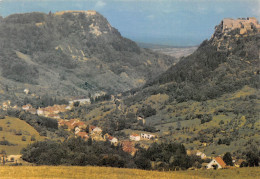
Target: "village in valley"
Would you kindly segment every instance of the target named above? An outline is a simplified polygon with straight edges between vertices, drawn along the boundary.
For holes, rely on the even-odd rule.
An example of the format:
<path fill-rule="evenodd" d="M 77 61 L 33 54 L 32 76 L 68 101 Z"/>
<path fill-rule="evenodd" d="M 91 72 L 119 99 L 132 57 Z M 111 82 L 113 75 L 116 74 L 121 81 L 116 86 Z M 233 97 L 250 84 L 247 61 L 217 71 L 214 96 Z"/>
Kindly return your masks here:
<path fill-rule="evenodd" d="M 123 151 L 130 154 L 134 157 L 139 147 L 146 149 L 154 142 L 160 142 L 161 137 L 159 133 L 156 132 L 154 133 L 143 131 L 128 131 L 126 136 L 120 137 L 115 137 L 103 132 L 102 127 L 95 126 L 88 122 L 84 122 L 77 118 L 71 119 L 62 119 L 61 117 L 62 113 L 72 110 L 77 106 L 84 105 L 84 106 L 92 104 L 90 98 L 74 98 L 67 104 L 60 105 L 56 104 L 52 106 L 43 107 L 35 108 L 30 104 L 23 105 L 21 108 L 16 105 L 12 106 L 10 101 L 4 101 L 0 107 L 0 109 L 6 111 L 10 109 L 21 110 L 27 112 L 31 114 L 53 119 L 57 120 L 59 128 L 69 132 L 69 137 L 78 137 L 86 141 L 99 141 L 108 142 L 114 146 L 121 147 Z M 246 160 L 232 157 L 232 165 L 226 164 L 223 160 L 224 154 L 216 157 L 208 156 L 204 153 L 199 150 L 194 149 L 192 150 L 187 150 L 186 152 L 188 156 L 195 156 L 201 159 L 202 163 L 198 164 L 198 167 L 191 167 L 192 170 L 197 169 L 222 169 L 240 167 L 245 165 Z M 26 163 L 21 159 L 21 155 L 6 155 L 6 151 L 0 154 L 1 165 L 9 165 Z M 120 103 L 120 99 L 112 95 L 109 100 L 116 104 L 118 110 L 121 106 L 117 104 Z M 141 116 L 137 116 L 136 120 L 145 125 L 145 119 Z M 34 96 L 34 94 L 30 94 L 29 89 L 24 89 L 24 94 Z M 95 97 L 99 97 L 105 93 L 95 94 Z M 208 144 L 204 143 L 203 145 L 205 146 Z"/>
<path fill-rule="evenodd" d="M 9 166 L 24 166 L 34 170 L 38 167 L 61 168 L 61 174 L 73 168 L 74 175 L 66 174 L 68 178 L 80 178 L 77 171 L 93 168 L 104 176 L 104 168 L 108 168 L 114 179 L 130 170 L 130 178 L 135 177 L 133 171 L 157 172 L 159 177 L 172 178 L 163 174 L 187 174 L 193 177 L 204 175 L 210 178 L 232 176 L 245 175 L 256 176 L 260 165 L 259 87 L 259 46 L 260 25 L 257 18 L 251 17 L 234 19 L 224 18 L 216 24 L 213 35 L 196 46 L 173 46 L 152 44 L 141 42 L 142 47 L 135 41 L 123 37 L 118 29 L 114 28 L 104 16 L 94 10 L 68 10 L 47 13 L 37 12 L 10 15 L 6 17 L 0 16 L 0 35 L 0 44 L 0 167 L 8 170 Z M 198 27 L 193 18 L 188 27 L 193 26 L 203 33 L 202 26 L 213 27 L 205 22 Z M 160 18 L 150 14 L 147 18 L 157 24 Z M 115 176 L 114 168 L 123 169 Z M 174 21 L 172 29 L 179 28 Z M 98 4 L 105 8 L 106 3 Z M 186 26 L 180 19 L 179 24 Z M 172 37 L 176 35 L 169 31 Z M 149 1 L 140 1 L 144 4 Z M 84 175 L 89 175 L 84 171 Z"/>

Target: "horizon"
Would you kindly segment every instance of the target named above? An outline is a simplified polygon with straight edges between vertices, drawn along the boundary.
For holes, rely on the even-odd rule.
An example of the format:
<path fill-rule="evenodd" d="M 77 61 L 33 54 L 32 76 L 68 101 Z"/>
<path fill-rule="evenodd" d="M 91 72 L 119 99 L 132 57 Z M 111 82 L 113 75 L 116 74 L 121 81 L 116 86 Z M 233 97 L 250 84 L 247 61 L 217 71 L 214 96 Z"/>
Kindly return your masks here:
<path fill-rule="evenodd" d="M 245 0 L 217 0 L 213 2 L 209 0 L 198 0 L 195 2 L 191 0 L 171 0 L 113 0 L 100 0 L 96 1 L 92 0 L 35 0 L 0 0 L 0 15 L 5 17 L 9 15 L 17 13 L 38 12 L 44 12 L 44 13 L 68 10 L 95 10 L 104 16 L 112 26 L 119 30 L 120 33 L 125 37 L 139 43 L 144 43 L 173 46 L 197 46 L 203 41 L 210 38 L 214 31 L 214 27 L 220 23 L 222 19 L 227 18 L 234 18 L 232 19 L 251 17 L 256 17 L 259 22 L 260 16 L 260 2 L 256 0 L 248 2 Z"/>

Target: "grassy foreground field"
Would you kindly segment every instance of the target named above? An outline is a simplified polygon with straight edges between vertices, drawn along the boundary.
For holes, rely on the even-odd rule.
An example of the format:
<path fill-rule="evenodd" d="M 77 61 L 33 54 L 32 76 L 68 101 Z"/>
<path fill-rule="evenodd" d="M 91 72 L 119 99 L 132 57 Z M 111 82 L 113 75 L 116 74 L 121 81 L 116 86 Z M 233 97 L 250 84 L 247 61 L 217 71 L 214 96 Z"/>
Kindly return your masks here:
<path fill-rule="evenodd" d="M 190 178 L 194 179 L 209 178 L 230 178 L 234 179 L 245 178 L 255 178 L 259 177 L 260 168 L 240 168 L 236 169 L 216 170 L 204 170 L 190 171 L 192 170 L 184 171 L 168 172 L 148 171 L 133 169 L 126 169 L 99 167 L 83 167 L 55 166 L 23 166 L 13 167 L 5 166 L 0 168 L 1 178 L 78 178 L 82 179 L 89 178 L 99 179 L 97 178 L 108 179 L 128 179 L 132 178 L 137 179 L 144 179 L 169 178 L 186 179 Z"/>

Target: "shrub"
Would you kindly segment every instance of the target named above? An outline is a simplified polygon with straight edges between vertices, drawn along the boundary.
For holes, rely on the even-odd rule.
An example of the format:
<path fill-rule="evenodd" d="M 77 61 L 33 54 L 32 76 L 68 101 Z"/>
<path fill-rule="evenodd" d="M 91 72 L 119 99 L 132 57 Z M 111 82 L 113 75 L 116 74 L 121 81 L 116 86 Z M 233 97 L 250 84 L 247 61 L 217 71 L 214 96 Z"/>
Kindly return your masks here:
<path fill-rule="evenodd" d="M 34 135 L 32 136 L 31 137 L 31 141 L 36 141 L 36 139 Z"/>
<path fill-rule="evenodd" d="M 22 136 L 22 141 L 26 141 L 26 137 L 24 136 Z"/>

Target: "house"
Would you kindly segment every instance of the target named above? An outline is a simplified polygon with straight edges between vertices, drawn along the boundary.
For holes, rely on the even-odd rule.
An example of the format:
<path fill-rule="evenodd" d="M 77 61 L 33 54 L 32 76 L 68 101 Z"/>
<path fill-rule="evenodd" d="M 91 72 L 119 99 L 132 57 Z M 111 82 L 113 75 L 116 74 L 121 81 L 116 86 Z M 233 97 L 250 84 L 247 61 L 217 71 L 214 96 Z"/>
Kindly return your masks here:
<path fill-rule="evenodd" d="M 78 127 L 76 127 L 75 130 L 75 134 L 77 134 L 82 130 Z"/>
<path fill-rule="evenodd" d="M 60 119 L 59 121 L 58 119 L 58 126 L 60 127 L 61 126 L 65 126 L 66 124 L 66 120 L 64 120 Z"/>
<path fill-rule="evenodd" d="M 76 119 L 72 119 L 68 121 L 65 121 L 65 125 L 67 126 L 69 130 L 74 130 L 76 126 L 75 124 L 79 121 Z M 61 123 L 62 125 L 62 122 Z"/>
<path fill-rule="evenodd" d="M 202 159 L 206 159 L 207 158 L 206 154 L 205 154 L 202 152 L 198 150 L 187 150 L 187 155 L 191 156 L 189 155 L 195 155 L 201 158 Z"/>
<path fill-rule="evenodd" d="M 118 143 L 118 139 L 112 136 L 107 133 L 104 135 L 104 139 L 109 141 L 113 144 L 117 144 Z"/>
<path fill-rule="evenodd" d="M 39 116 L 43 116 L 53 118 L 57 118 L 55 119 L 59 118 L 58 114 L 62 112 L 64 112 L 68 110 L 66 105 L 55 105 L 53 106 L 49 106 L 45 108 L 39 108 L 37 109 L 37 113 Z"/>
<path fill-rule="evenodd" d="M 86 129 L 86 124 L 83 122 L 77 119 L 65 120 L 60 119 L 58 123 L 59 126 L 67 126 L 69 130 L 74 130 L 76 132 L 80 132 L 83 128 L 83 130 Z"/>
<path fill-rule="evenodd" d="M 207 169 L 218 169 L 225 168 L 226 167 L 226 163 L 223 161 L 221 157 L 217 157 L 215 158 L 207 165 Z"/>
<path fill-rule="evenodd" d="M 78 132 L 76 135 L 80 137 L 85 140 L 87 140 L 89 137 L 87 133 L 85 132 Z"/>
<path fill-rule="evenodd" d="M 137 117 L 137 121 L 141 121 L 144 126 L 145 123 L 145 119 L 143 117 L 139 116 Z"/>
<path fill-rule="evenodd" d="M 90 98 L 84 98 L 82 99 L 77 99 L 69 101 L 69 104 L 72 105 L 77 102 L 79 102 L 79 104 L 90 104 L 91 103 Z"/>
<path fill-rule="evenodd" d="M 90 126 L 89 131 L 91 134 L 96 134 L 101 135 L 102 131 L 102 129 L 98 127 L 94 126 Z"/>
<path fill-rule="evenodd" d="M 27 110 L 29 113 L 33 114 L 37 114 L 37 110 L 35 108 L 31 108 Z"/>
<path fill-rule="evenodd" d="M 31 104 L 29 104 L 22 106 L 22 108 L 23 110 L 28 111 L 28 110 L 33 108 Z"/>
<path fill-rule="evenodd" d="M 130 136 L 130 140 L 135 141 L 140 141 L 140 135 L 138 134 L 131 134 Z"/>
<path fill-rule="evenodd" d="M 109 135 L 108 140 L 111 144 L 117 144 L 118 143 L 118 139 L 112 136 L 110 136 Z"/>
<path fill-rule="evenodd" d="M 30 89 L 24 89 L 24 93 L 27 95 L 28 95 L 30 91 L 28 90 Z"/>
<path fill-rule="evenodd" d="M 155 138 L 155 135 L 143 133 L 141 133 L 141 137 L 142 139 L 146 139 L 151 140 L 149 139 Z"/>
<path fill-rule="evenodd" d="M 7 161 L 10 162 L 17 162 L 21 160 L 21 156 L 23 155 L 8 155 L 6 158 Z"/>
<path fill-rule="evenodd" d="M 202 153 L 204 152 L 197 151 L 196 154 L 196 156 L 198 156 L 202 159 L 206 159 L 207 158 L 206 154 Z"/>
<path fill-rule="evenodd" d="M 65 108 L 67 110 L 71 110 L 72 109 L 72 105 L 71 107 L 70 105 Z"/>
<path fill-rule="evenodd" d="M 247 160 L 239 159 L 238 160 L 234 162 L 234 166 L 238 168 L 240 167 L 243 162 L 247 162 L 245 161 Z"/>
<path fill-rule="evenodd" d="M 121 142 L 123 151 L 128 153 L 132 155 L 133 156 L 134 156 L 137 150 L 134 146 L 134 142 L 130 141 L 123 141 Z"/>
<path fill-rule="evenodd" d="M 44 114 L 44 110 L 42 108 L 38 108 L 37 111 L 37 115 L 42 116 Z"/>
<path fill-rule="evenodd" d="M 16 105 L 15 105 L 11 108 L 15 109 L 19 109 L 20 108 Z"/>
<path fill-rule="evenodd" d="M 117 144 L 118 143 L 118 139 L 114 137 L 111 137 L 113 138 L 108 140 L 113 144 Z"/>
<path fill-rule="evenodd" d="M 7 110 L 10 106 L 11 102 L 10 100 L 3 102 L 2 107 L 3 110 Z"/>

